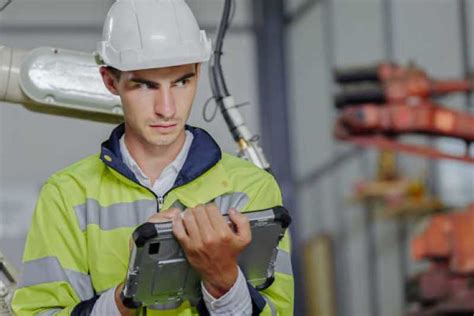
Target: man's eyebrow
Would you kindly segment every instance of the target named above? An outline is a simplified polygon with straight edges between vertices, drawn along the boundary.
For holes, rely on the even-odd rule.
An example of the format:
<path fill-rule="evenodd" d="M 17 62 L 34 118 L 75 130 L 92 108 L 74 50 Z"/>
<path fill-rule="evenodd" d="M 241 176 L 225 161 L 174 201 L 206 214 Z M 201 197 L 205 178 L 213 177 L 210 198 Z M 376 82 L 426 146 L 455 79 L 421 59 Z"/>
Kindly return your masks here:
<path fill-rule="evenodd" d="M 148 85 L 153 87 L 157 87 L 160 85 L 157 83 L 156 82 L 141 78 L 133 78 L 129 80 L 132 82 L 139 83 L 140 83 Z"/>
<path fill-rule="evenodd" d="M 132 82 L 145 84 L 154 87 L 159 87 L 159 83 L 149 80 L 142 78 L 133 78 L 129 80 Z M 174 84 L 181 81 L 192 78 L 192 77 L 196 76 L 196 73 L 194 72 L 190 73 L 189 73 L 182 76 L 172 82 Z"/>
<path fill-rule="evenodd" d="M 197 74 L 194 72 L 190 73 L 189 73 L 182 76 L 176 80 L 173 81 L 173 83 L 177 83 L 184 80 L 189 79 L 195 76 Z"/>

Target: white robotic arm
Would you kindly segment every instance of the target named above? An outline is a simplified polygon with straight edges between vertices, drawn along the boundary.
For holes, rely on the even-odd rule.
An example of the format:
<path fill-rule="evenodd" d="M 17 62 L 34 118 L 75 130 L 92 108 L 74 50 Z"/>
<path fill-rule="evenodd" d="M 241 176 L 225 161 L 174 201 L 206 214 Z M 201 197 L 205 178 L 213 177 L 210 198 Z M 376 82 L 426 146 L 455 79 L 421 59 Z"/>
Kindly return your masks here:
<path fill-rule="evenodd" d="M 103 84 L 93 55 L 81 52 L 46 47 L 38 48 L 28 51 L 4 46 L 0 46 L 0 101 L 4 101 L 17 104 L 23 104 L 28 110 L 52 114 L 80 118 L 95 121 L 114 123 L 122 121 L 123 112 L 119 97 L 112 95 Z"/>

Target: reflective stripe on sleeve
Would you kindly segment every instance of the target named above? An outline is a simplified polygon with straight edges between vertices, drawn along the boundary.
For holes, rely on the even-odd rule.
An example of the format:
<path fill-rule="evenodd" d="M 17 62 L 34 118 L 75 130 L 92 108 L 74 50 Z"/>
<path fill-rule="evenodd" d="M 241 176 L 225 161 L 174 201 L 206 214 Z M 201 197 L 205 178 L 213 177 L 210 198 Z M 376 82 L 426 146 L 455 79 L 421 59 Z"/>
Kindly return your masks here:
<path fill-rule="evenodd" d="M 62 310 L 63 309 L 50 309 L 48 310 L 37 314 L 37 316 L 51 316 L 56 314 Z"/>
<path fill-rule="evenodd" d="M 293 275 L 292 265 L 291 261 L 291 257 L 289 253 L 283 250 L 279 249 L 278 248 L 278 252 L 275 264 L 275 272 L 277 272 L 289 275 Z"/>
<path fill-rule="evenodd" d="M 277 314 L 277 310 L 276 307 L 271 299 L 266 297 L 265 295 L 262 295 L 266 302 L 269 306 L 271 311 L 271 315 L 274 316 L 278 315 Z"/>
<path fill-rule="evenodd" d="M 220 210 L 222 214 L 226 214 L 230 208 L 234 208 L 238 210 L 238 211 L 242 211 L 242 210 L 249 200 L 249 198 L 247 194 L 242 192 L 236 192 L 232 193 L 226 194 L 217 197 L 214 201 Z"/>
<path fill-rule="evenodd" d="M 94 296 L 94 293 L 90 277 L 88 274 L 62 268 L 57 257 L 51 256 L 25 262 L 23 268 L 22 280 L 20 284 L 20 288 L 23 287 L 33 286 L 46 283 L 59 282 L 66 282 L 72 287 L 81 300 L 87 300 Z"/>
<path fill-rule="evenodd" d="M 100 205 L 98 201 L 93 199 L 88 199 L 85 203 L 75 207 L 75 211 L 81 230 L 85 231 L 88 225 L 94 224 L 99 226 L 103 230 L 109 230 L 126 227 L 134 227 L 146 221 L 150 216 L 156 212 L 156 202 L 153 200 L 140 200 L 129 203 L 118 203 L 105 207 Z"/>

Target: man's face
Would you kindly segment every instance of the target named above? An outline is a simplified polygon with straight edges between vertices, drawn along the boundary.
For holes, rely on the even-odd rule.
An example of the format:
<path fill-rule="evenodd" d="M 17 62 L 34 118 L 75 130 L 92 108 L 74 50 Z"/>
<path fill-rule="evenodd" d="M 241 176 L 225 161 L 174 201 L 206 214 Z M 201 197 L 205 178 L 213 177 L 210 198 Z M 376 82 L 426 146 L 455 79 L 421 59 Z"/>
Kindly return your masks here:
<path fill-rule="evenodd" d="M 105 68 L 101 68 L 101 73 L 107 86 L 111 92 L 120 96 L 122 101 L 126 126 L 127 140 L 140 143 L 145 146 L 158 147 L 156 146 L 166 147 L 174 144 L 180 140 L 184 140 L 184 126 L 189 116 L 197 88 L 199 65 L 191 64 L 179 66 L 135 71 L 122 72 L 120 77 L 114 76 Z"/>

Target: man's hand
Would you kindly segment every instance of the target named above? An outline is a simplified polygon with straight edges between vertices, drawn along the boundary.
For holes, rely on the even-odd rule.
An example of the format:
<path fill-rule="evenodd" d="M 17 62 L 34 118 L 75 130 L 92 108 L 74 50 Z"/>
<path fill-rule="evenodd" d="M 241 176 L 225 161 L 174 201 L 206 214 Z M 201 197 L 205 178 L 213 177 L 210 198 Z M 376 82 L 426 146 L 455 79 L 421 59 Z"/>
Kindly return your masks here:
<path fill-rule="evenodd" d="M 204 285 L 207 291 L 215 298 L 219 298 L 230 290 L 236 281 L 238 276 L 238 269 L 237 260 L 238 256 L 248 245 L 251 241 L 251 232 L 249 223 L 247 218 L 233 209 L 229 209 L 229 216 L 232 222 L 235 226 L 235 232 L 231 229 L 215 204 L 214 203 L 206 205 L 199 205 L 194 208 L 187 209 L 182 217 L 176 214 L 173 219 L 173 231 L 176 237 L 184 251 L 190 264 L 200 273 Z"/>
<path fill-rule="evenodd" d="M 172 221 L 174 217 L 180 215 L 180 210 L 176 208 L 170 208 L 170 209 L 156 213 L 147 219 L 147 222 L 155 223 L 168 221 Z M 133 314 L 133 310 L 129 309 L 123 305 L 120 295 L 124 285 L 123 282 L 116 287 L 115 294 L 115 302 L 119 310 L 120 314 L 124 316 L 128 316 Z M 130 238 L 129 246 L 131 251 L 133 243 L 132 237 Z"/>
<path fill-rule="evenodd" d="M 148 218 L 147 222 L 156 223 L 170 221 L 172 221 L 174 217 L 180 214 L 180 210 L 177 208 L 171 208 L 154 214 L 150 217 Z"/>

